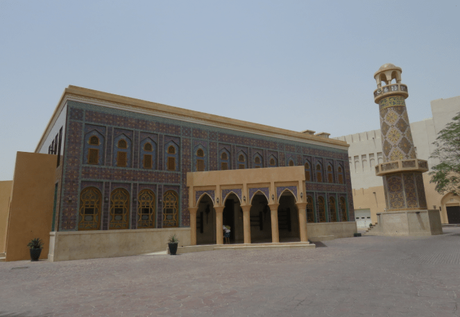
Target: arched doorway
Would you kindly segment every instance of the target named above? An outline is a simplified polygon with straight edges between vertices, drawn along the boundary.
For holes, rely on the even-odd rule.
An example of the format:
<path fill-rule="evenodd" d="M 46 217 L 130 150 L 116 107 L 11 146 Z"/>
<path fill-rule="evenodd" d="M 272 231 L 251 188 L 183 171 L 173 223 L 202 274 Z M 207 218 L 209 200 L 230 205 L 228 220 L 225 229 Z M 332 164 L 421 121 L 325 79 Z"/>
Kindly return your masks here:
<path fill-rule="evenodd" d="M 206 244 L 216 244 L 216 221 L 215 212 L 213 207 L 213 203 L 211 199 L 208 195 L 203 195 L 198 204 L 198 208 L 196 216 L 196 243 L 201 245 Z"/>
<path fill-rule="evenodd" d="M 268 201 L 264 194 L 259 192 L 254 195 L 252 199 L 250 213 L 251 237 L 251 243 L 264 242 L 272 242 L 271 221 L 271 214 L 270 209 L 268 205 Z"/>
<path fill-rule="evenodd" d="M 243 227 L 242 210 L 240 206 L 240 202 L 237 196 L 232 193 L 226 197 L 224 206 L 223 215 L 223 226 L 229 225 L 231 229 L 230 236 L 230 243 L 242 243 L 244 239 L 243 232 Z"/>
<path fill-rule="evenodd" d="M 442 207 L 441 216 L 444 223 L 455 224 L 460 224 L 460 198 L 459 196 L 452 193 L 449 193 L 443 197 L 441 201 Z"/>
<path fill-rule="evenodd" d="M 278 220 L 279 238 L 280 242 L 285 242 L 300 241 L 300 232 L 298 214 L 295 197 L 293 195 L 290 191 L 285 191 L 282 195 L 279 200 L 278 215 Z"/>

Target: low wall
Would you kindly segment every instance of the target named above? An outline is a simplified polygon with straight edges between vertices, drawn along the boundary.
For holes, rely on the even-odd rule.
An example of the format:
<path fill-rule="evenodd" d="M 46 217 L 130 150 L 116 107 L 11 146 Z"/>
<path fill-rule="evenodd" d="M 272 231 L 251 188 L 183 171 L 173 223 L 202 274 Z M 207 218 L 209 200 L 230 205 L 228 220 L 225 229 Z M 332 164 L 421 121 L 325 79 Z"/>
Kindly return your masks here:
<path fill-rule="evenodd" d="M 0 253 L 4 253 L 6 250 L 7 223 L 8 217 L 10 200 L 13 182 L 14 181 L 0 181 Z"/>
<path fill-rule="evenodd" d="M 386 212 L 378 214 L 378 224 L 372 229 L 371 234 L 375 235 L 398 236 L 418 236 L 442 234 L 442 226 L 439 210 L 414 210 L 412 211 L 398 211 Z"/>
<path fill-rule="evenodd" d="M 320 241 L 329 240 L 337 238 L 353 237 L 353 236 L 357 231 L 356 221 L 350 221 L 348 222 L 342 222 L 320 223 L 307 223 L 307 233 L 309 241 Z"/>
<path fill-rule="evenodd" d="M 136 255 L 161 251 L 166 250 L 168 238 L 175 233 L 179 241 L 179 246 L 186 246 L 190 245 L 190 228 L 163 228 L 159 229 L 112 230 L 90 231 L 58 232 L 50 232 L 50 251 L 47 258 L 51 261 L 59 261 L 98 258 L 116 257 Z"/>

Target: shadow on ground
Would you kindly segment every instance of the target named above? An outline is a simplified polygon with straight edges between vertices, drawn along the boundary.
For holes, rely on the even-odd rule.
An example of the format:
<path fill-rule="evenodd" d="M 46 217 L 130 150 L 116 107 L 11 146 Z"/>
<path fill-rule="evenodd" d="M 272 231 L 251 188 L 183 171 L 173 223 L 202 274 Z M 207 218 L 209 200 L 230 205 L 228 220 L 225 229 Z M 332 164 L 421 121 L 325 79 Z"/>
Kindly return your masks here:
<path fill-rule="evenodd" d="M 316 241 L 318 242 L 313 242 L 316 246 L 317 248 L 322 247 L 327 247 L 325 244 L 320 241 Z"/>

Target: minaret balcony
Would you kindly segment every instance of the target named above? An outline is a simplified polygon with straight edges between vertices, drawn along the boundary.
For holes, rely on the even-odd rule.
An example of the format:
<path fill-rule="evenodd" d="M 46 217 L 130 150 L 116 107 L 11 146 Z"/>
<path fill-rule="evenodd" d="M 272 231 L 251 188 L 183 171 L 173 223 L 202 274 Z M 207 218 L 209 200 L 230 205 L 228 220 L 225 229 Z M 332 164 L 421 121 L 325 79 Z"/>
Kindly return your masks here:
<path fill-rule="evenodd" d="M 374 97 L 375 103 L 377 103 L 383 98 L 390 95 L 401 95 L 405 98 L 409 97 L 408 96 L 408 90 L 407 85 L 399 83 L 395 83 L 397 84 L 392 84 L 377 88 L 374 92 Z"/>
<path fill-rule="evenodd" d="M 407 160 L 401 160 L 382 163 L 375 166 L 375 172 L 377 176 L 383 176 L 387 174 L 395 173 L 400 172 L 419 172 L 423 173 L 428 171 L 428 164 L 426 160 L 414 159 Z"/>

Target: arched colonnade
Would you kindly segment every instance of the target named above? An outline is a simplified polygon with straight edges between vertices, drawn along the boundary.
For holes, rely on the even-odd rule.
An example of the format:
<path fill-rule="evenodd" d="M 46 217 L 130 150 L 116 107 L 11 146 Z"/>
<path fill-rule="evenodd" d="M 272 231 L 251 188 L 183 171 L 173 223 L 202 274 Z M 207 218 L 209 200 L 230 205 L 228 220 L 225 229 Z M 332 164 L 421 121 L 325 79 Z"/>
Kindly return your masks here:
<path fill-rule="evenodd" d="M 270 238 L 271 242 L 276 243 L 280 242 L 280 233 L 286 236 L 290 232 L 295 235 L 298 241 L 308 242 L 306 219 L 305 174 L 302 165 L 292 167 L 285 167 L 188 173 L 187 178 L 187 184 L 189 191 L 189 203 L 191 238 L 191 244 L 196 246 L 200 231 L 213 229 L 213 236 L 209 235 L 206 241 L 209 243 L 224 244 L 223 232 L 224 218 L 234 219 L 234 233 L 244 237 L 241 242 L 248 244 L 264 238 Z M 230 211 L 237 214 L 232 218 L 225 215 Z M 295 228 L 291 228 L 291 223 L 296 223 Z"/>

